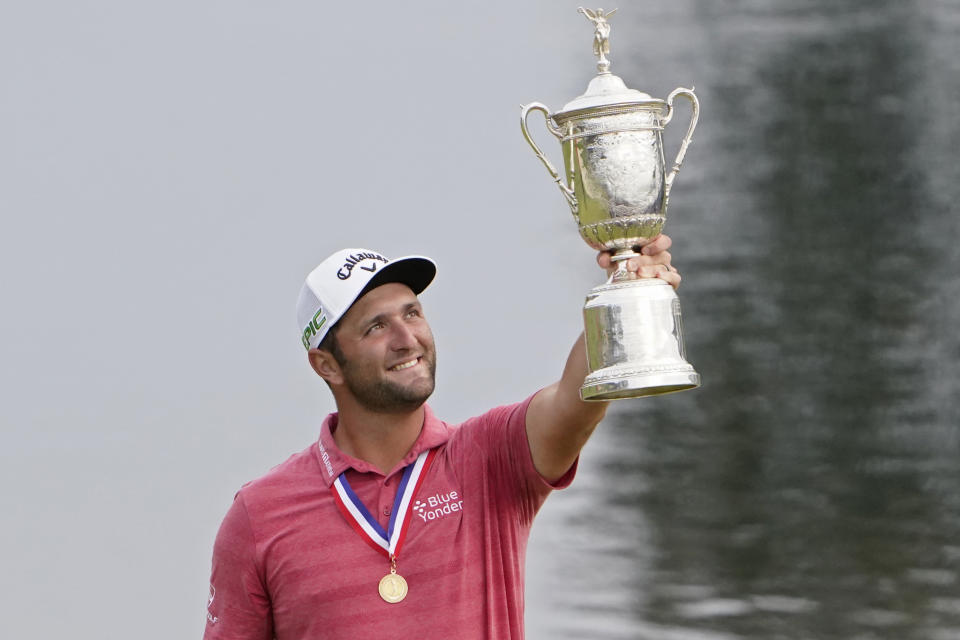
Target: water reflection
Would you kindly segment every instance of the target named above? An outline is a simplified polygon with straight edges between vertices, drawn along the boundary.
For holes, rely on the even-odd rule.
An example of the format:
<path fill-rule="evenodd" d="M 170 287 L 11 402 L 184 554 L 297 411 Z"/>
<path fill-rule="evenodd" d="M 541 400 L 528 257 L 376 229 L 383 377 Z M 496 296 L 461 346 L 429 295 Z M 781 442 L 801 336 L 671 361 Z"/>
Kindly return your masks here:
<path fill-rule="evenodd" d="M 942 98 L 960 98 L 928 65 L 960 56 L 960 9 L 955 3 L 863 2 L 803 2 L 788 13 L 774 13 L 759 2 L 713 3 L 688 16 L 706 26 L 703 52 L 716 71 L 709 87 L 697 86 L 712 130 L 688 160 L 724 159 L 691 184 L 678 180 L 678 191 L 710 214 L 682 228 L 687 281 L 682 291 L 690 359 L 706 379 L 700 391 L 626 405 L 607 420 L 571 502 L 563 504 L 570 533 L 556 544 L 571 563 L 570 587 L 557 596 L 565 611 L 550 628 L 554 638 L 960 638 L 960 442 L 957 415 L 960 298 L 943 294 L 957 289 L 959 259 L 955 247 L 960 177 L 949 138 L 960 143 L 960 114 Z"/>

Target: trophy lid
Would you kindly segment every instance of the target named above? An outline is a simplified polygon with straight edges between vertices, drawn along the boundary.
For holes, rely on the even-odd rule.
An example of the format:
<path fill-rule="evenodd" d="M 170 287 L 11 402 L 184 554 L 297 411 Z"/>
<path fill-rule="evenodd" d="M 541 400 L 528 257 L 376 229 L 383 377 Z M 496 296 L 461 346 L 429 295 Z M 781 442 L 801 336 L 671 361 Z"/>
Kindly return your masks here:
<path fill-rule="evenodd" d="M 562 107 L 561 112 L 579 111 L 585 109 L 606 106 L 616 104 L 624 104 L 658 102 L 663 102 L 642 91 L 628 88 L 621 78 L 606 71 L 599 74 L 591 80 L 585 92 Z"/>
<path fill-rule="evenodd" d="M 591 10 L 581 7 L 577 10 L 587 17 L 595 26 L 593 50 L 598 59 L 597 67 L 599 74 L 591 80 L 585 92 L 563 106 L 559 113 L 554 114 L 554 119 L 563 119 L 580 112 L 618 105 L 654 106 L 658 107 L 666 103 L 662 100 L 656 99 L 644 92 L 628 88 L 622 79 L 609 71 L 610 63 L 606 56 L 609 52 L 609 40 L 610 26 L 607 20 L 617 9 L 606 12 L 602 9 Z"/>

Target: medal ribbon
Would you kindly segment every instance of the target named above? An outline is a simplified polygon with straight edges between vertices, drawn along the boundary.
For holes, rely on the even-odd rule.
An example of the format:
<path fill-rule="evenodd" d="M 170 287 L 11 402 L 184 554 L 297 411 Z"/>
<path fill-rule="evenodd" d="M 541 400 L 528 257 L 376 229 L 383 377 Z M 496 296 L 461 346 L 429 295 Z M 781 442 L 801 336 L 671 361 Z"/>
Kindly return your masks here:
<path fill-rule="evenodd" d="M 411 504 L 436 454 L 437 450 L 433 449 L 420 454 L 416 460 L 404 469 L 386 531 L 372 515 L 351 488 L 343 472 L 338 476 L 331 487 L 336 505 L 347 521 L 368 545 L 391 560 L 399 555 L 413 511 Z"/>

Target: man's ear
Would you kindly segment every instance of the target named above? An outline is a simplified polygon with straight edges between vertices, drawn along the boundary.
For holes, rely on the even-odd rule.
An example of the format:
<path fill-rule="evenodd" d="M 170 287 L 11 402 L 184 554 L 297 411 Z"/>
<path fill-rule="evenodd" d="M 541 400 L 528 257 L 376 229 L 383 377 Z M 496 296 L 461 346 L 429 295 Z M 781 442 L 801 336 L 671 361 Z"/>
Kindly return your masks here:
<path fill-rule="evenodd" d="M 343 375 L 340 365 L 329 351 L 314 348 L 308 351 L 308 358 L 311 366 L 318 375 L 331 385 L 338 385 L 343 383 Z"/>

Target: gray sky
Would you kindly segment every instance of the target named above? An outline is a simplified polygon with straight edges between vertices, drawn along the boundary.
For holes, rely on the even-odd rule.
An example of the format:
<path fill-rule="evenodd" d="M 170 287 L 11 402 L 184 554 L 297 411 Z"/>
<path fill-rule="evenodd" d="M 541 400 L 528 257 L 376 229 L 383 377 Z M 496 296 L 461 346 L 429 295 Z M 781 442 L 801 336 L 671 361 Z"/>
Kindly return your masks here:
<path fill-rule="evenodd" d="M 325 255 L 344 246 L 371 247 L 392 256 L 421 252 L 439 261 L 439 277 L 423 298 L 439 344 L 439 385 L 431 405 L 448 421 L 458 421 L 492 406 L 520 399 L 556 378 L 579 327 L 583 294 L 601 278 L 556 188 L 521 137 L 517 121 L 521 102 L 540 100 L 555 109 L 582 92 L 593 73 L 590 26 L 570 2 L 368 2 L 350 6 L 303 2 L 162 2 L 34 0 L 0 8 L 0 174 L 2 178 L 3 362 L 2 543 L 8 555 L 0 585 L 0 635 L 9 638 L 198 638 L 203 626 L 212 538 L 236 488 L 312 442 L 333 402 L 305 362 L 293 311 L 303 277 Z M 680 53 L 657 60 L 656 76 L 627 79 L 630 85 L 659 96 L 696 80 L 695 66 Z M 684 34 L 683 8 L 620 8 L 621 24 L 641 24 L 641 16 Z M 558 145 L 544 132 L 542 146 L 559 163 Z M 614 72 L 619 37 L 613 20 Z"/>

